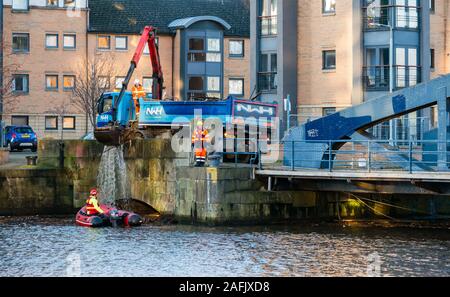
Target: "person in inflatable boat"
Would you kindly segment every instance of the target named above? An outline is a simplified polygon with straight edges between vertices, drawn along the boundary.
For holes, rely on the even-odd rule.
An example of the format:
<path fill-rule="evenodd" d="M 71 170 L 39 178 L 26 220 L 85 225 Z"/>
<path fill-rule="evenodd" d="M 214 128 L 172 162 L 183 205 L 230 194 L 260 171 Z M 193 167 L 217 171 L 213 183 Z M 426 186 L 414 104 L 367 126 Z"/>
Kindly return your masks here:
<path fill-rule="evenodd" d="M 93 189 L 90 191 L 90 195 L 89 198 L 86 202 L 86 209 L 87 215 L 92 216 L 100 215 L 100 216 L 104 215 L 104 211 L 100 208 L 97 197 L 98 193 L 97 189 Z"/>

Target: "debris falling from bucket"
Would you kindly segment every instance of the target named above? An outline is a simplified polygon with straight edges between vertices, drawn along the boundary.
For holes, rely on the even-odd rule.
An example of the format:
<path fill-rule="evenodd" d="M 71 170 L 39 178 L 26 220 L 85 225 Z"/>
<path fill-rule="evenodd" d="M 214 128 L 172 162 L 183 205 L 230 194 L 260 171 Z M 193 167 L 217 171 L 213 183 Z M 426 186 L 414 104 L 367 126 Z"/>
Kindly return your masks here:
<path fill-rule="evenodd" d="M 99 201 L 104 204 L 116 205 L 117 202 L 126 200 L 130 197 L 128 189 L 128 183 L 126 162 L 125 161 L 123 151 L 123 146 L 115 147 L 105 146 L 102 156 L 97 179 L 97 183 L 99 190 Z"/>

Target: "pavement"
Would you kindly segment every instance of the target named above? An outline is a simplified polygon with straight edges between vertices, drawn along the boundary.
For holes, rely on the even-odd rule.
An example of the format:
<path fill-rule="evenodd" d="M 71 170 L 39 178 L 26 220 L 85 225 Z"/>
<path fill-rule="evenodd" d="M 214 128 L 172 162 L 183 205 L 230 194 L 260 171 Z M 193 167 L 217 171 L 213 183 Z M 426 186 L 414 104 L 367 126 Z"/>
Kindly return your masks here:
<path fill-rule="evenodd" d="M 9 158 L 9 162 L 5 164 L 0 166 L 0 169 L 12 169 L 27 165 L 27 162 L 26 157 L 29 156 L 37 156 L 37 153 L 34 153 L 28 150 L 27 151 L 19 152 L 10 152 Z"/>

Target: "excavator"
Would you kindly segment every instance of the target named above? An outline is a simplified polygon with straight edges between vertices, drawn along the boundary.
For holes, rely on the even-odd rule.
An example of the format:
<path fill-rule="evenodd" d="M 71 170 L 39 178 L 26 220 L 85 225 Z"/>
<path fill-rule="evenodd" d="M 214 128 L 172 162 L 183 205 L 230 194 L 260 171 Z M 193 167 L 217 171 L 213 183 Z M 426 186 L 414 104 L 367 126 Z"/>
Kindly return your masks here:
<path fill-rule="evenodd" d="M 138 66 L 144 51 L 146 43 L 148 46 L 153 71 L 152 100 L 161 100 L 162 98 L 164 79 L 160 59 L 158 46 L 156 42 L 156 28 L 147 25 L 144 29 L 130 64 L 128 72 L 122 84 L 122 88 L 117 96 L 110 93 L 103 94 L 97 103 L 97 107 L 99 116 L 97 125 L 94 131 L 94 137 L 101 143 L 108 146 L 118 146 L 133 139 L 142 138 L 145 136 L 139 130 L 134 103 L 131 93 L 126 91 L 135 70 Z"/>

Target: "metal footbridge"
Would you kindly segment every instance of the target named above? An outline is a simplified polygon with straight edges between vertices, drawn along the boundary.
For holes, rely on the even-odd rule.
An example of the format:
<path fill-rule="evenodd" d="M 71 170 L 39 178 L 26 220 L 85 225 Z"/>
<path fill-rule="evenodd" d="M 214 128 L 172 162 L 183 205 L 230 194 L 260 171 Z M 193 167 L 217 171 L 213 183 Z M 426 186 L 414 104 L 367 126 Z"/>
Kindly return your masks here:
<path fill-rule="evenodd" d="M 334 114 L 304 124 L 290 130 L 284 141 L 284 165 L 302 168 L 320 169 L 329 168 L 336 163 L 337 152 L 349 143 L 358 144 L 366 143 L 373 152 L 379 153 L 383 150 L 387 152 L 398 151 L 391 154 L 399 160 L 410 159 L 411 163 L 404 163 L 408 166 L 412 166 L 416 169 L 428 170 L 427 161 L 421 162 L 415 159 L 418 146 L 425 147 L 435 147 L 435 158 L 440 170 L 448 170 L 448 135 L 447 131 L 450 90 L 450 74 L 412 87 L 407 88 L 343 110 Z M 380 143 L 365 131 L 370 128 L 382 123 L 434 105 L 438 106 L 439 116 L 437 132 L 437 137 L 428 143 L 424 140 L 412 141 L 404 141 L 404 145 L 408 146 L 408 150 L 400 151 L 398 147 L 389 147 L 390 143 Z"/>
<path fill-rule="evenodd" d="M 254 172 L 258 175 L 278 178 L 343 180 L 349 183 L 354 180 L 395 181 L 413 183 L 423 183 L 434 182 L 450 184 L 449 159 L 450 142 L 448 130 L 449 125 L 448 121 L 450 90 L 450 75 L 446 75 L 427 82 L 389 94 L 290 129 L 284 139 L 279 144 L 272 144 L 270 155 L 260 154 L 258 169 Z M 429 131 L 423 139 L 411 139 L 398 141 L 394 144 L 388 140 L 384 141 L 378 140 L 368 132 L 371 127 L 432 106 L 438 106 L 438 127 Z"/>

